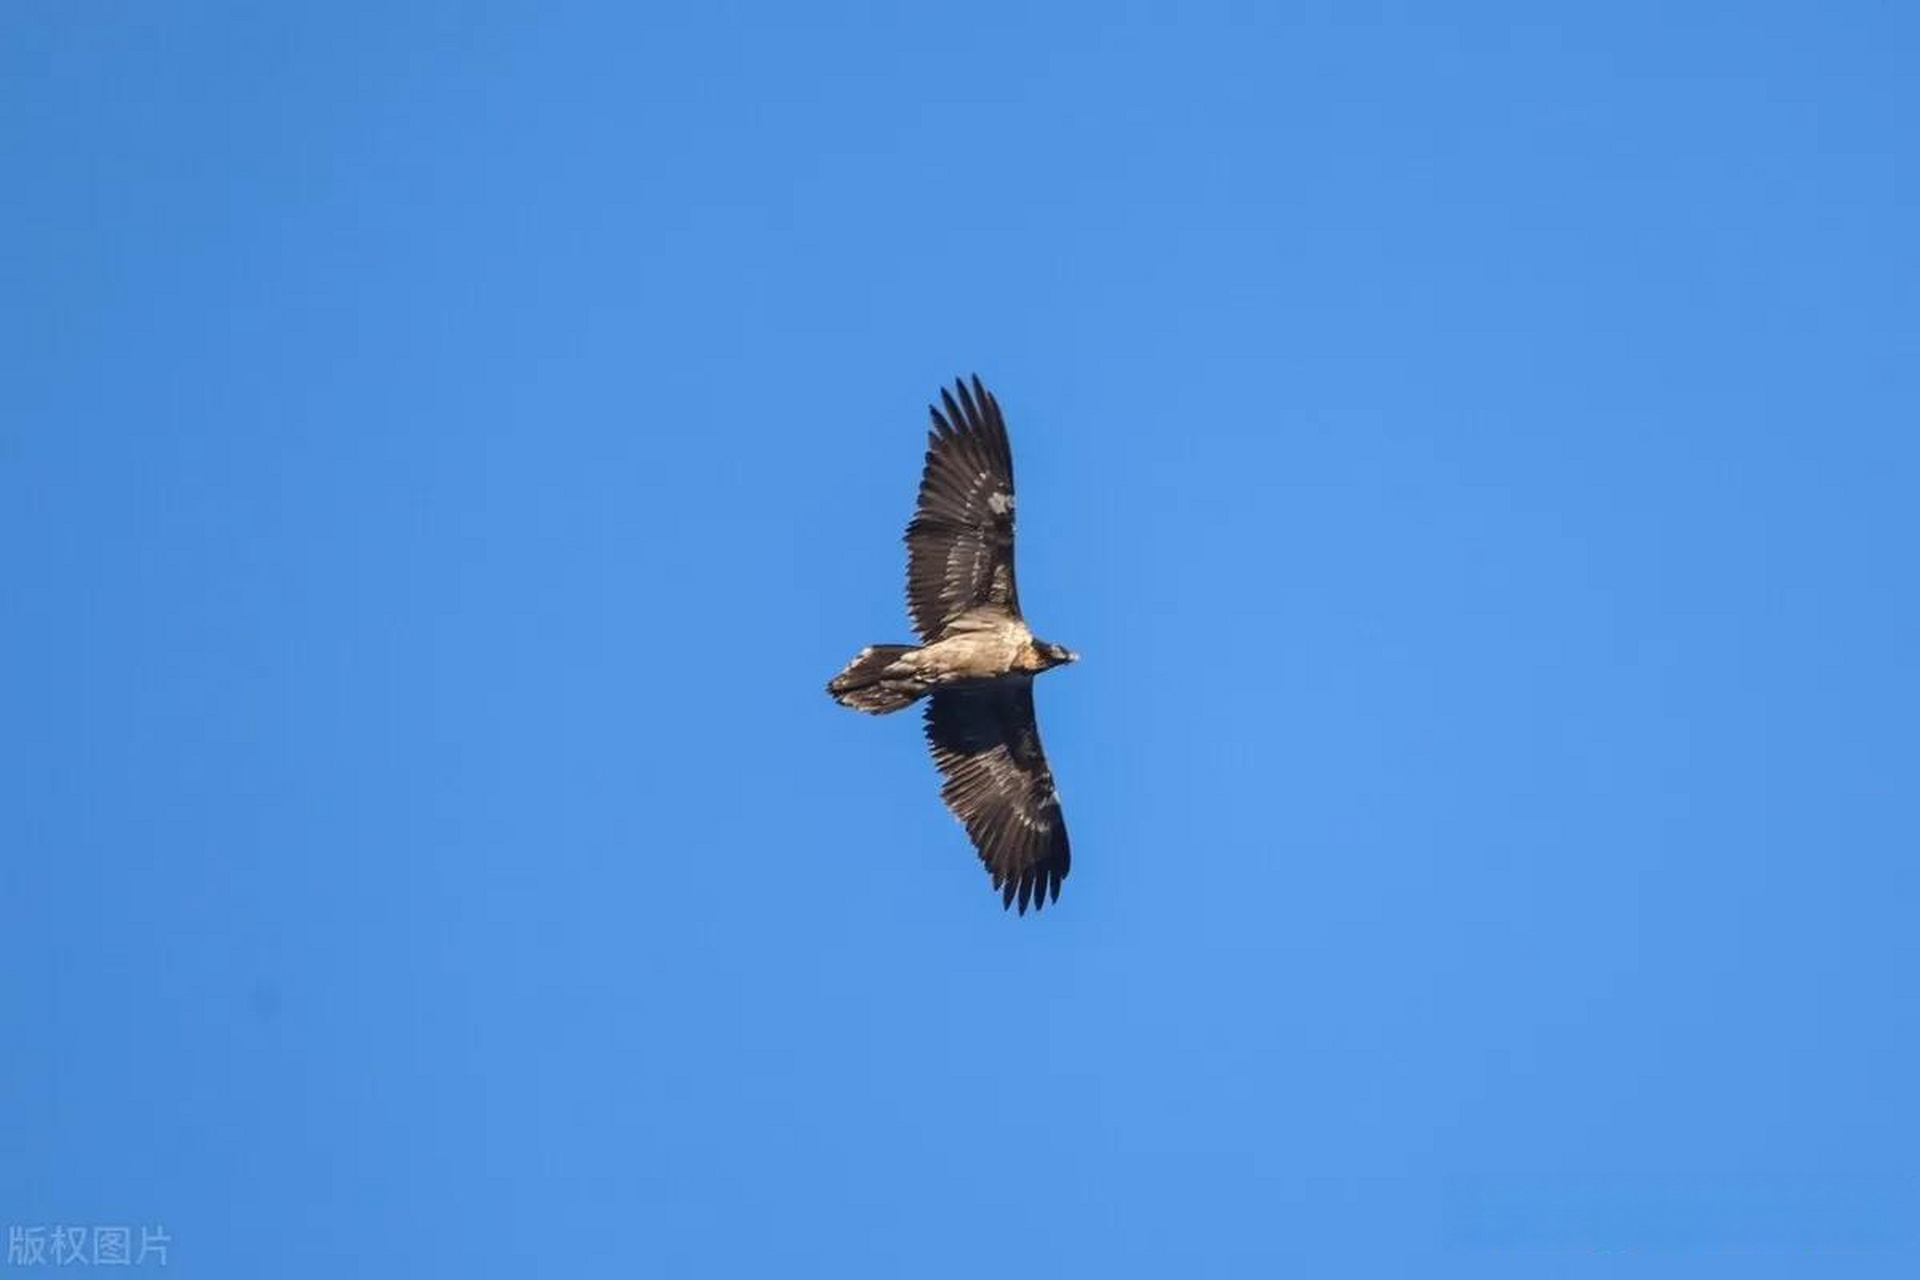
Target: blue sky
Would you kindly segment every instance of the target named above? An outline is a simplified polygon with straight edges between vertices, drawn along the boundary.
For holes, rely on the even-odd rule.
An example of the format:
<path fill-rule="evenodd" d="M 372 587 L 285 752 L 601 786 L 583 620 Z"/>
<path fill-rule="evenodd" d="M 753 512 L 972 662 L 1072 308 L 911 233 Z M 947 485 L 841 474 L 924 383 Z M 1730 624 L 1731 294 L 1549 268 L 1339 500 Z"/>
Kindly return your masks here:
<path fill-rule="evenodd" d="M 1920 819 L 1916 813 L 1920 199 L 1914 13 L 1897 4 L 764 7 L 752 5 L 40 5 L 17 7 L 0 42 L 0 536 L 7 588 L 0 823 L 0 1216 L 9 1226 L 163 1224 L 179 1275 L 1173 1275 L 1910 1274 L 1920 1246 Z M 1007 408 L 1021 477 L 1021 591 L 1036 629 L 1085 655 L 1038 690 L 1077 857 L 1057 911 L 1004 916 L 938 792 L 912 716 L 871 721 L 832 706 L 820 685 L 862 643 L 906 637 L 900 543 L 936 387 L 977 369 Z"/>

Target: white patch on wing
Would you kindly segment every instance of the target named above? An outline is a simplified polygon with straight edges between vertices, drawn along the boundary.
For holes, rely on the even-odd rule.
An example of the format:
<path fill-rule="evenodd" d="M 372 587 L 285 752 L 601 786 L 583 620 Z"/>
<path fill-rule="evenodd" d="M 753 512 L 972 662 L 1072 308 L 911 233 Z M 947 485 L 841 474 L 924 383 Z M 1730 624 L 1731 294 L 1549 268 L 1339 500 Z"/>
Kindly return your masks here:
<path fill-rule="evenodd" d="M 997 491 L 988 494 L 987 501 L 990 509 L 997 515 L 1005 515 L 1015 507 L 1015 500 L 1013 495 Z"/>

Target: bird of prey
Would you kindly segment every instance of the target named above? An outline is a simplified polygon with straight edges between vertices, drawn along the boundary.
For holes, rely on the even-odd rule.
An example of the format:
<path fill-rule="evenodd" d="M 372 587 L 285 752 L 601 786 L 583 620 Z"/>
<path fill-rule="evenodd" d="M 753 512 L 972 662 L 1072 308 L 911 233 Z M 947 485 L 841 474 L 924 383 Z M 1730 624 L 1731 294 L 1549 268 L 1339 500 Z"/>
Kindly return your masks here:
<path fill-rule="evenodd" d="M 1037 732 L 1032 687 L 1036 674 L 1077 660 L 1078 654 L 1034 637 L 1022 616 L 1014 574 L 1015 491 L 1010 447 L 1000 406 L 977 377 L 941 391 L 942 407 L 929 406 L 931 426 L 917 506 L 904 538 L 908 548 L 907 603 L 921 645 L 868 645 L 826 687 L 840 704 L 875 715 L 895 712 L 926 696 L 925 733 L 935 764 L 943 775 L 942 800 L 966 828 L 1004 904 L 1025 911 L 1056 899 L 1070 864 L 1068 837 L 1054 783 Z"/>

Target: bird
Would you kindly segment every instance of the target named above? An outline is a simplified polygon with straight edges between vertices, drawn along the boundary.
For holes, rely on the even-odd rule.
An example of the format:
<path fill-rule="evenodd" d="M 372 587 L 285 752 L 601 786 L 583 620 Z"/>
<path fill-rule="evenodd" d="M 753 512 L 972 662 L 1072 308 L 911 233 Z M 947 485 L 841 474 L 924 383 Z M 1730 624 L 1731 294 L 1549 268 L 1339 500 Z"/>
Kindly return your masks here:
<path fill-rule="evenodd" d="M 874 715 L 891 714 L 925 698 L 924 734 L 942 780 L 942 800 L 965 828 L 1005 907 L 1039 910 L 1057 898 L 1070 867 L 1070 847 L 1058 792 L 1038 734 L 1033 693 L 1035 676 L 1078 660 L 1078 653 L 1035 637 L 1021 613 L 1014 568 L 1015 489 L 1010 445 L 1000 405 L 976 375 L 940 392 L 941 405 L 928 405 L 931 422 L 915 512 L 906 528 L 908 612 L 921 644 L 869 644 L 828 683 L 827 692 L 841 705 Z"/>

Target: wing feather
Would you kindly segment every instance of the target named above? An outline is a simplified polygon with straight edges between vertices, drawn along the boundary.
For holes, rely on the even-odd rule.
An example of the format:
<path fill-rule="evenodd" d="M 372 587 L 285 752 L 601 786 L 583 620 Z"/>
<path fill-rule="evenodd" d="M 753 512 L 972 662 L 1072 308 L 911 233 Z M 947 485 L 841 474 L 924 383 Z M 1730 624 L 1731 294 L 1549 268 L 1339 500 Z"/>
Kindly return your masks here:
<path fill-rule="evenodd" d="M 1030 904 L 1038 910 L 1056 899 L 1070 868 L 1069 840 L 1052 776 L 1039 740 L 1030 677 L 983 684 L 951 686 L 934 692 L 927 705 L 925 727 L 934 760 L 944 777 L 942 799 L 965 827 L 1004 902 L 1024 914 Z"/>
<path fill-rule="evenodd" d="M 916 511 L 905 536 L 908 547 L 908 604 L 916 631 L 926 642 L 939 638 L 958 617 L 986 605 L 1020 616 L 1014 569 L 1015 502 L 1011 450 L 999 405 L 975 376 L 971 388 L 962 380 L 953 391 L 941 389 L 941 407 L 929 406 L 931 427 Z"/>

